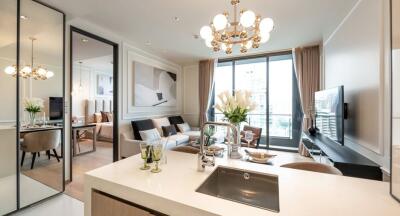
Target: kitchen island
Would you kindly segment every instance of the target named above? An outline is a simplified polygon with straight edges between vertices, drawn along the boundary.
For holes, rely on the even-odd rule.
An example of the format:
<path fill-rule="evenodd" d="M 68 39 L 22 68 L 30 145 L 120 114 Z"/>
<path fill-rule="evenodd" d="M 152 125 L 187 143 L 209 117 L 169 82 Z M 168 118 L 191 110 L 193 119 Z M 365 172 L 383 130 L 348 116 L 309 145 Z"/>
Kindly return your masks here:
<path fill-rule="evenodd" d="M 161 166 L 163 172 L 155 174 L 148 171 L 143 171 L 139 169 L 143 164 L 143 160 L 137 155 L 89 172 L 85 175 L 85 216 L 92 215 L 92 211 L 103 212 L 111 208 L 122 209 L 133 207 L 138 215 L 180 215 L 184 216 L 207 215 L 249 215 L 254 216 L 258 215 L 311 216 L 347 216 L 374 216 L 378 215 L 393 216 L 400 216 L 400 205 L 389 195 L 389 183 L 363 179 L 325 174 L 251 163 L 240 160 L 234 160 L 223 158 L 216 158 L 216 167 L 207 167 L 205 172 L 197 172 L 197 155 L 167 151 L 167 163 Z M 230 167 L 279 176 L 279 192 L 280 212 L 270 211 L 196 192 L 196 190 L 218 166 Z"/>

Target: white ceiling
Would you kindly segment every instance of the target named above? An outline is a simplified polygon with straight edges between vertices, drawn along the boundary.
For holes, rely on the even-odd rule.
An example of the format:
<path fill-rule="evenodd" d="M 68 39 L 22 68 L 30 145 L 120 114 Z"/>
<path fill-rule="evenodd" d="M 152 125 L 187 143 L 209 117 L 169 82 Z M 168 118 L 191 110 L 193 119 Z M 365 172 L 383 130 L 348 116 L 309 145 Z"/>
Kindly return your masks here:
<path fill-rule="evenodd" d="M 73 32 L 72 38 L 73 52 L 72 54 L 74 62 L 79 61 L 83 61 L 89 59 L 95 59 L 99 57 L 110 56 L 112 56 L 113 52 L 113 46 L 110 45 L 92 38 L 88 37 L 76 32 Z M 84 40 L 88 40 L 86 42 L 82 41 Z M 108 61 L 109 62 L 112 60 Z"/>
<path fill-rule="evenodd" d="M 231 9 L 230 0 L 203 0 L 199 1 L 189 0 L 111 0 L 43 0 L 43 1 L 60 9 L 67 13 L 67 19 L 80 18 L 106 28 L 127 39 L 135 46 L 149 52 L 183 65 L 195 62 L 201 59 L 213 57 L 227 57 L 222 53 L 215 55 L 206 47 L 201 39 L 195 40 L 192 34 L 198 34 L 200 28 L 210 22 L 214 15 Z M 358 0 L 242 0 L 241 8 L 250 9 L 264 17 L 270 17 L 274 19 L 276 26 L 271 36 L 271 41 L 254 51 L 258 52 L 264 52 L 276 50 L 288 49 L 299 46 L 318 43 L 325 36 L 332 32 Z M 180 21 L 175 23 L 174 17 L 179 17 Z M 147 40 L 151 42 L 150 46 L 146 45 Z"/>

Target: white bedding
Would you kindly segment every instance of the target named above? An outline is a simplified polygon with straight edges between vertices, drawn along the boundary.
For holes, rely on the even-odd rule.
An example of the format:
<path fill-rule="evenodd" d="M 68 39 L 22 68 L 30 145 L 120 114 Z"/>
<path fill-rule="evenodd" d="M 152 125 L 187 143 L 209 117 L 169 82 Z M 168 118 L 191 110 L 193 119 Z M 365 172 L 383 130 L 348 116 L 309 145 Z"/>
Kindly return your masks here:
<path fill-rule="evenodd" d="M 112 139 L 113 139 L 113 123 L 111 122 L 104 122 L 100 123 L 96 123 L 97 127 L 99 127 L 98 136 L 99 138 Z"/>

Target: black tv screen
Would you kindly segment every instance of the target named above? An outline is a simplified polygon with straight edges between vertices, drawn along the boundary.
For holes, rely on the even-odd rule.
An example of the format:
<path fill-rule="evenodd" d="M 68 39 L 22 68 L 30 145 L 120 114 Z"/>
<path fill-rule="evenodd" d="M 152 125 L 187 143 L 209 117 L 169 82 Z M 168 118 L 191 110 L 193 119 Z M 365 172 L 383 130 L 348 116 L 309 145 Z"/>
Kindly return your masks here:
<path fill-rule="evenodd" d="M 61 97 L 50 97 L 49 100 L 49 120 L 62 120 L 63 118 L 63 106 L 64 108 L 63 102 L 63 98 Z"/>
<path fill-rule="evenodd" d="M 344 89 L 343 85 L 338 87 L 329 89 L 321 91 L 315 92 L 315 122 L 317 131 L 321 134 L 343 145 L 344 143 Z"/>

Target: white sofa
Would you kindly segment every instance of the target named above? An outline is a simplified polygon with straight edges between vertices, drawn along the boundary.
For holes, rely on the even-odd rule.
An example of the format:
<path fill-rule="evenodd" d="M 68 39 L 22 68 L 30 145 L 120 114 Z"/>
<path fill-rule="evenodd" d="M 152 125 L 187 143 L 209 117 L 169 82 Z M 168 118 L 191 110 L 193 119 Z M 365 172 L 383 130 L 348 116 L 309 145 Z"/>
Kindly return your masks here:
<path fill-rule="evenodd" d="M 130 157 L 131 156 L 140 153 L 139 143 L 144 141 L 135 139 L 133 129 L 130 130 L 125 132 L 120 133 L 120 153 L 122 158 Z M 166 143 L 166 148 L 169 149 L 182 145 L 186 145 L 192 140 L 198 139 L 200 136 L 200 131 L 196 128 L 191 127 L 192 130 L 183 133 L 179 132 L 175 135 L 172 135 L 168 137 L 162 137 L 160 142 Z M 162 126 L 166 126 L 167 124 L 164 117 L 163 119 L 152 119 L 155 128 L 160 131 Z"/>

